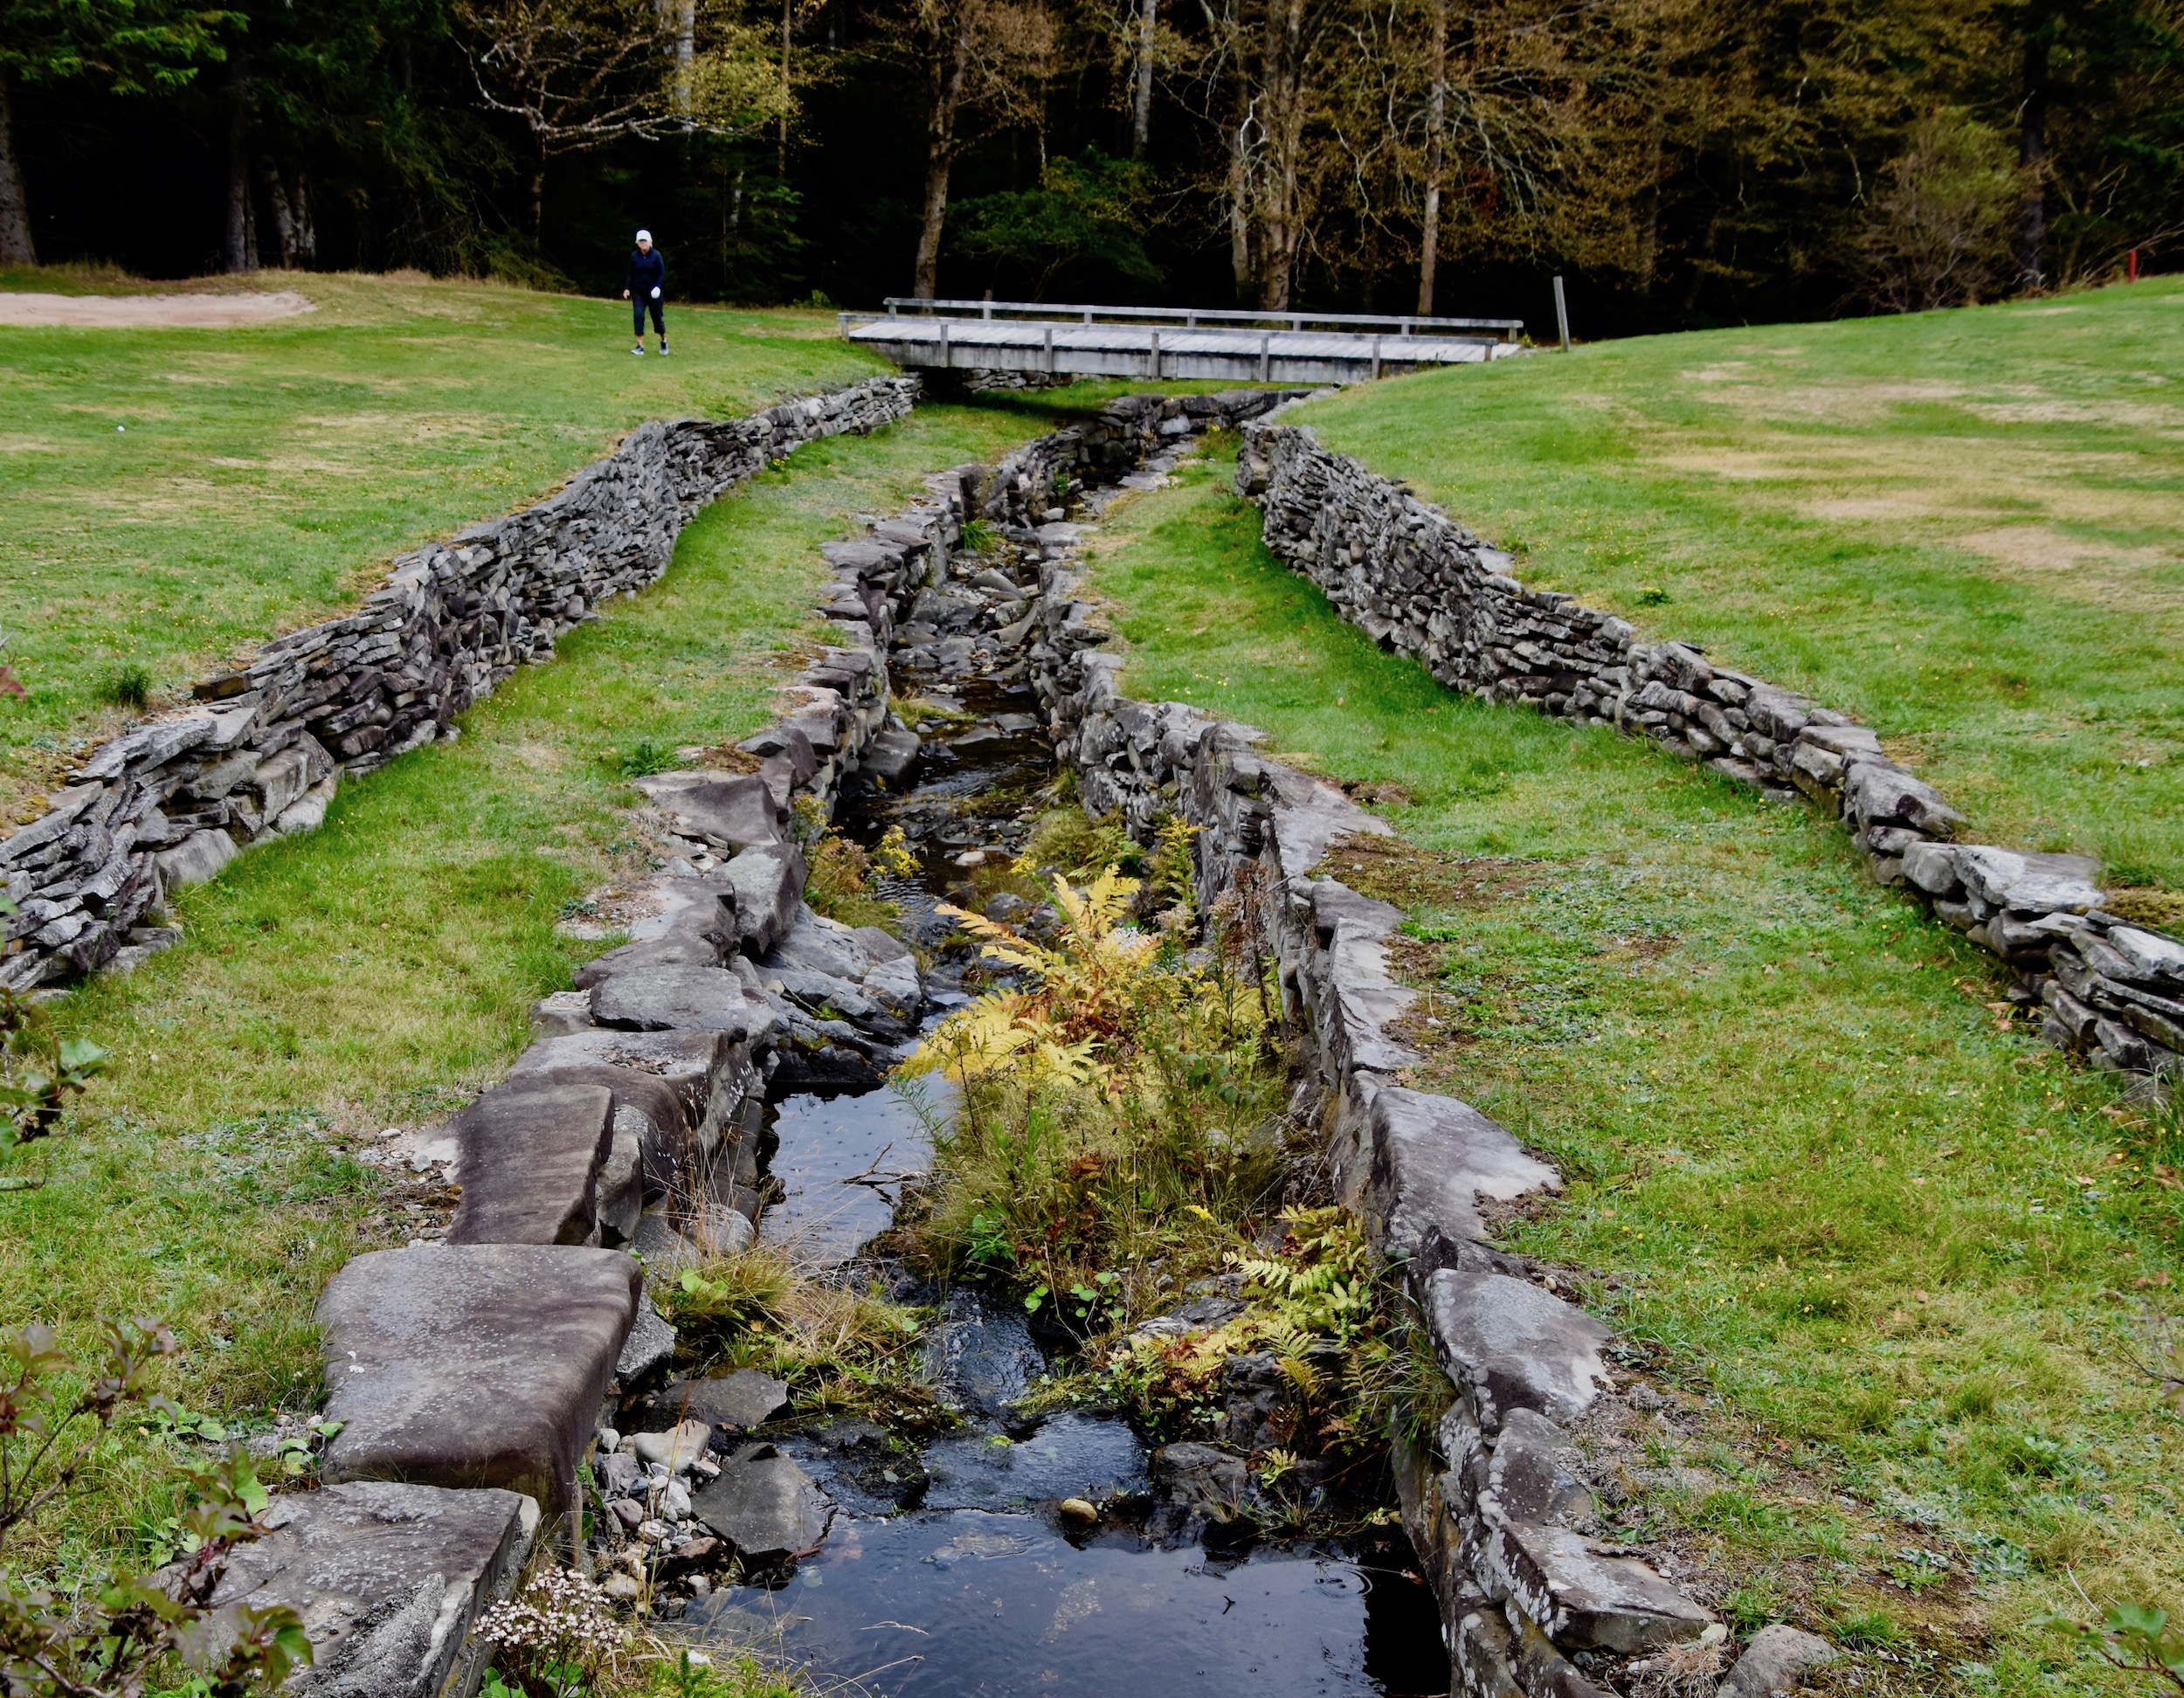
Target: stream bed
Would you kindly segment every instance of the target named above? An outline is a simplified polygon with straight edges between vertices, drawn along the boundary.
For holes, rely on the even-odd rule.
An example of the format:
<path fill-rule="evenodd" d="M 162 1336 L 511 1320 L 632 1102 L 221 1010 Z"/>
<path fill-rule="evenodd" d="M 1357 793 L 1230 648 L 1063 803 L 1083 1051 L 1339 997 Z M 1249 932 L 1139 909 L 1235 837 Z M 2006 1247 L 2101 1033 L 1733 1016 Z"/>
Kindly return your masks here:
<path fill-rule="evenodd" d="M 1133 1695 L 1153 1692 L 1282 1698 L 1310 1694 L 1445 1695 L 1450 1680 L 1435 1605 L 1399 1530 L 1351 1549 L 1325 1543 L 1217 1551 L 1179 1539 L 1153 1515 L 1148 1453 L 1126 1421 L 1079 1412 L 1027 1418 L 1014 1406 L 1050 1365 L 1026 1317 L 967 1290 L 901 1289 L 898 1294 L 941 1309 L 928 1349 L 928 1372 L 964 1424 L 909 1455 L 871 1423 L 848 1418 L 775 1440 L 828 1496 L 833 1517 L 822 1544 L 769 1585 L 730 1584 L 688 1601 L 684 1631 L 733 1646 L 760 1639 L 789 1660 L 876 1695 Z M 1026 685 L 923 677 L 906 667 L 928 708 L 918 759 L 895 785 L 852 784 L 834 825 L 868 851 L 899 828 L 915 866 L 879 884 L 902 911 L 903 936 L 927 956 L 928 1025 L 990 984 L 943 902 L 970 900 L 971 866 L 1021 850 L 1055 776 L 1035 696 Z M 771 1105 L 760 1149 L 771 1196 L 761 1235 L 789 1245 L 800 1267 L 863 1280 L 876 1268 L 860 1253 L 890 1225 L 904 1185 L 929 1170 L 953 1093 L 930 1076 L 858 1092 L 793 1094 Z M 1059 1506 L 1076 1497 L 1103 1507 L 1092 1526 L 1066 1521 Z"/>

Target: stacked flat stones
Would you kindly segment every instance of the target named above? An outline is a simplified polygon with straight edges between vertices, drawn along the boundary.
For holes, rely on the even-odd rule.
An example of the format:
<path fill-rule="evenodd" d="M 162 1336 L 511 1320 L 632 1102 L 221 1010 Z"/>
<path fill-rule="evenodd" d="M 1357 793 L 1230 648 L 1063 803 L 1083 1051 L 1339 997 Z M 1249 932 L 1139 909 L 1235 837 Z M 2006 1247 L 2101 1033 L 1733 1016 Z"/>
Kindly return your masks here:
<path fill-rule="evenodd" d="M 1389 649 L 1417 658 L 1441 682 L 1489 701 L 1522 702 L 1546 714 L 1646 737 L 1738 783 L 1786 798 L 1800 793 L 1852 833 L 1877 881 L 1913 889 L 1937 915 L 2018 970 L 2017 997 L 2049 1006 L 2043 1032 L 2106 1070 L 2184 1075 L 2184 1029 L 2174 1014 L 2111 990 L 2098 1007 L 2057 984 L 2056 941 L 2102 924 L 2098 863 L 2086 858 L 1956 843 L 1965 818 L 1926 783 L 1886 756 L 1874 731 L 1796 693 L 1715 664 L 1689 643 L 1640 643 L 1628 623 L 1555 592 L 1529 590 L 1509 573 L 1513 562 L 1393 481 L 1322 446 L 1310 430 L 1264 418 L 1246 425 L 1235 487 L 1261 508 L 1268 549 L 1323 590 L 1338 612 Z"/>
<path fill-rule="evenodd" d="M 148 724 L 101 745 L 54 797 L 49 811 L 0 843 L 0 874 L 19 912 L 8 917 L 0 984 L 18 990 L 133 962 L 178 935 L 149 921 L 175 889 L 208 879 L 243 847 L 317 828 L 342 774 L 360 775 L 452 730 L 453 719 L 520 666 L 550 659 L 559 635 L 594 617 L 601 602 L 651 583 L 667 566 L 680 528 L 705 503 L 807 441 L 846 431 L 865 431 L 908 415 L 918 391 L 915 377 L 879 378 L 729 422 L 648 423 L 543 503 L 403 556 L 357 613 L 276 638 L 249 665 L 198 685 L 197 708 Z"/>

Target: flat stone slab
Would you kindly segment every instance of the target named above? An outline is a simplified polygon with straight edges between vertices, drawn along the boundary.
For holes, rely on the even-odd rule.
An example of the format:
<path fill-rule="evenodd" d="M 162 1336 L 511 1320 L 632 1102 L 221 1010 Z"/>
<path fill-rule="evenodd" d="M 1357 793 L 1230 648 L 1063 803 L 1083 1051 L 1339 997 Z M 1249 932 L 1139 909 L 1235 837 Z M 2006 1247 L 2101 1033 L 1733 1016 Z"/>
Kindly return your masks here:
<path fill-rule="evenodd" d="M 790 931 L 808 875 L 803 854 L 791 844 L 746 849 L 725 864 L 721 872 L 732 888 L 736 934 L 736 948 L 754 957 L 771 948 Z"/>
<path fill-rule="evenodd" d="M 750 1565 L 765 1566 L 812 1552 L 825 1539 L 832 1519 L 833 1507 L 804 1470 L 771 1444 L 759 1443 L 744 1446 L 728 1460 L 719 1478 L 694 1498 L 694 1515 Z"/>
<path fill-rule="evenodd" d="M 641 1300 L 633 1324 L 617 1361 L 616 1379 L 625 1388 L 634 1385 L 673 1358 L 677 1339 L 676 1329 L 662 1316 L 648 1294 Z"/>
<path fill-rule="evenodd" d="M 722 1032 L 746 1042 L 764 1034 L 776 1024 L 772 1011 L 745 995 L 741 981 L 730 970 L 701 966 L 644 965 L 594 985 L 592 991 L 591 1014 L 599 1025 L 647 1031 L 686 1029 Z"/>
<path fill-rule="evenodd" d="M 530 1495 L 551 1514 L 577 1507 L 577 1470 L 637 1311 L 642 1267 L 624 1252 L 553 1246 L 440 1244 L 368 1253 L 350 1260 L 329 1283 L 318 1305 L 328 1391 L 326 1418 L 342 1424 L 323 1453 L 324 1481 L 386 1480 L 454 1487 L 501 1487 Z"/>
<path fill-rule="evenodd" d="M 1367 1220 L 1387 1255 L 1404 1261 L 1417 1258 L 1429 1227 L 1438 1226 L 1445 1239 L 1480 1241 L 1487 1235 L 1477 1207 L 1482 1198 L 1506 1201 L 1533 1191 L 1559 1189 L 1559 1176 L 1551 1166 L 1528 1155 L 1507 1130 L 1457 1099 L 1386 1086 L 1376 1093 L 1368 1116 L 1370 1147 Z"/>
<path fill-rule="evenodd" d="M 645 1191 L 654 1198 L 671 1191 L 688 1156 L 691 1125 L 690 1107 L 682 1090 L 660 1073 L 603 1063 L 571 1063 L 568 1065 L 522 1067 L 521 1063 L 505 1087 L 603 1088 L 611 1094 L 617 1127 L 631 1116 L 639 1129 Z"/>
<path fill-rule="evenodd" d="M 641 777 L 634 782 L 669 818 L 677 832 L 731 851 L 784 841 L 789 836 L 785 820 L 764 783 L 758 777 L 705 771 L 674 771 Z"/>
<path fill-rule="evenodd" d="M 597 1225 L 597 1180 L 612 1147 L 613 1094 L 594 1083 L 508 1082 L 488 1090 L 450 1123 L 459 1148 L 458 1175 L 462 1200 L 446 1236 L 450 1244 L 581 1245 L 592 1236 Z"/>
<path fill-rule="evenodd" d="M 1633 1653 L 1697 1639 L 1714 1621 L 1711 1615 L 1641 1560 L 1601 1554 L 1584 1535 L 1565 1529 L 1513 1523 L 1497 1529 L 1490 1544 L 1491 1560 L 1521 1607 L 1559 1645 Z"/>
<path fill-rule="evenodd" d="M 1427 1280 L 1424 1301 L 1428 1329 L 1440 1364 L 1472 1402 L 1480 1428 L 1492 1435 L 1516 1408 L 1531 1409 L 1561 1424 L 1579 1419 L 1611 1383 L 1600 1354 L 1613 1333 L 1596 1318 L 1524 1280 L 1500 1274 L 1475 1274 L 1444 1268 Z"/>
<path fill-rule="evenodd" d="M 466 1643 L 482 1611 L 514 1586 L 540 1522 L 540 1506 L 528 1496 L 501 1490 L 460 1491 L 393 1482 L 353 1481 L 275 1499 L 266 1515 L 276 1530 L 236 1548 L 212 1601 L 218 1609 L 292 1607 L 302 1617 L 314 1660 L 285 1683 L 285 1693 L 358 1698 L 437 1698 L 467 1689 L 485 1648 Z"/>

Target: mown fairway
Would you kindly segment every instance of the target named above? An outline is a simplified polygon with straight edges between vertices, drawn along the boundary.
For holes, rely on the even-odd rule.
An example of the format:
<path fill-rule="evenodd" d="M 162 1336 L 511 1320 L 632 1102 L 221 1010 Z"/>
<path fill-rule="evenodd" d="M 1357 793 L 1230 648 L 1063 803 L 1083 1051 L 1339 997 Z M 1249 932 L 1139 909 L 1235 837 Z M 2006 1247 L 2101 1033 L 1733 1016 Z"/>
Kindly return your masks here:
<path fill-rule="evenodd" d="M 106 701 L 126 671 L 142 668 L 156 697 L 185 690 L 218 659 L 247 652 L 275 632 L 323 618 L 377 582 L 390 556 L 434 535 L 533 501 L 647 418 L 734 417 L 778 397 L 867 376 L 881 365 L 838 341 L 826 314 L 681 308 L 672 317 L 673 358 L 631 356 L 625 305 L 474 284 L 286 274 L 268 281 L 307 293 L 317 311 L 259 326 L 222 330 L 0 329 L 0 625 L 27 699 L 0 697 L 0 814 L 22 808 L 92 736 L 117 728 L 122 715 Z"/>
<path fill-rule="evenodd" d="M 1400 788 L 1382 801 L 1406 847 L 1337 851 L 1325 870 L 1409 913 L 1400 970 L 1425 991 L 1409 1033 L 1431 1058 L 1418 1083 L 1471 1101 L 1555 1159 L 1569 1182 L 1560 1202 L 1503 1229 L 1514 1247 L 1586 1271 L 1586 1301 L 1651 1349 L 1651 1370 L 1699 1400 L 1696 1436 L 1663 1429 L 1625 1525 L 1739 1577 L 1731 1609 L 1747 1629 L 1788 1614 L 1862 1652 L 1863 1690 L 1893 1693 L 2132 1690 L 2035 1623 L 2043 1609 L 2087 1613 L 2076 1591 L 2181 1605 L 2178 1412 L 2132 1366 L 2143 1315 L 2174 1304 L 2183 1144 L 2175 1122 L 2117 1108 L 2119 1087 L 1997 1019 L 1993 960 L 1866 878 L 1839 826 L 1755 797 L 1637 742 L 1455 695 L 1335 618 L 1319 593 L 1268 555 L 1221 463 L 1111 514 L 1096 580 L 1128 646 L 1123 687 L 1142 700 L 1181 699 L 1268 729 L 1273 751 L 1336 777 Z"/>
<path fill-rule="evenodd" d="M 2166 280 L 2084 294 L 1955 312 L 1623 341 L 1357 390 L 1301 411 L 1327 443 L 1413 485 L 1462 522 L 1518 553 L 1526 581 L 1624 614 L 1648 638 L 1687 638 L 1727 665 L 1800 687 L 1869 721 L 1970 815 L 1980 840 L 2099 854 L 2115 883 L 2184 891 L 2184 401 L 2175 351 L 2184 337 L 2184 284 Z"/>

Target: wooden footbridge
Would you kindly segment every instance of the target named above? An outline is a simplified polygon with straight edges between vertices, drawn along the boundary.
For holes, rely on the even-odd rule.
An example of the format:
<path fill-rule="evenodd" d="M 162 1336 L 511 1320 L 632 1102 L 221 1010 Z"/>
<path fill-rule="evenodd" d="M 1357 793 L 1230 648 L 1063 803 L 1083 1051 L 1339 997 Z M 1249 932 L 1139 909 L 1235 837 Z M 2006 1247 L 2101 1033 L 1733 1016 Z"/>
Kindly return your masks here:
<path fill-rule="evenodd" d="M 1482 362 L 1519 352 L 1523 321 L 1113 307 L 890 297 L 884 314 L 840 314 L 843 335 L 907 368 L 1275 383 L 1351 383 L 1431 367 Z"/>

